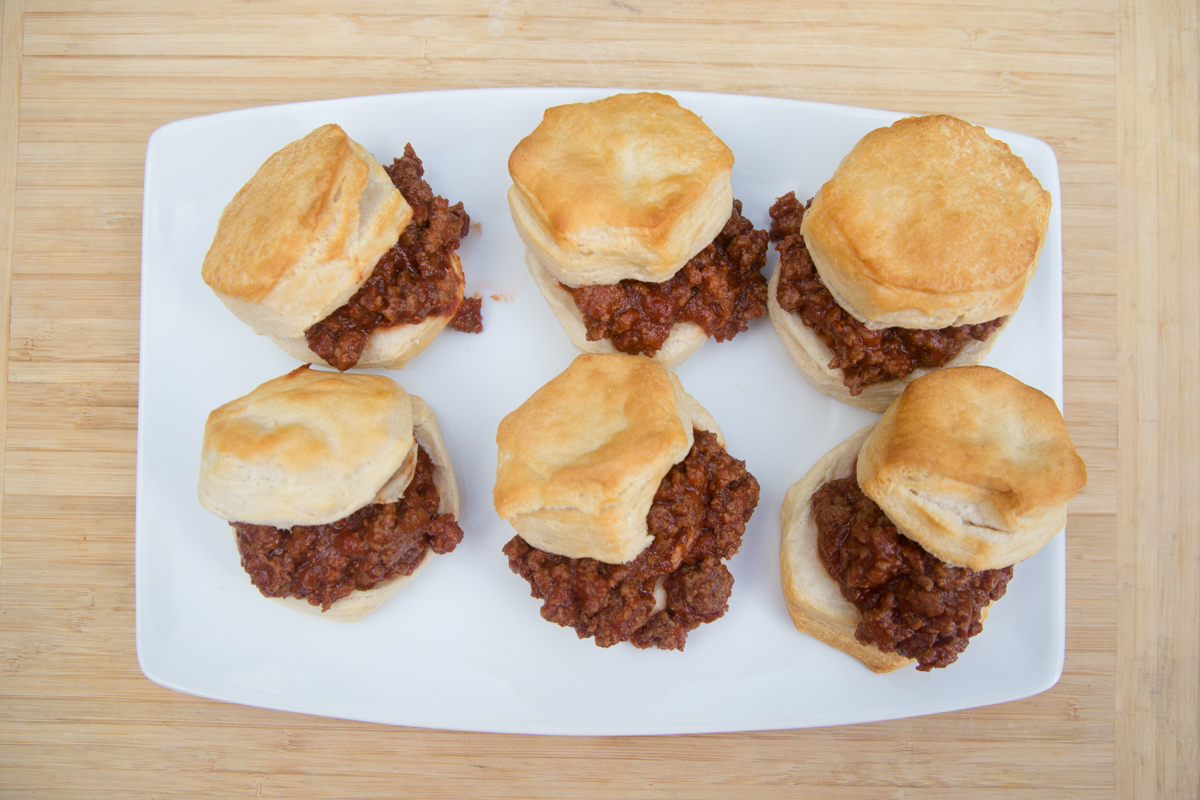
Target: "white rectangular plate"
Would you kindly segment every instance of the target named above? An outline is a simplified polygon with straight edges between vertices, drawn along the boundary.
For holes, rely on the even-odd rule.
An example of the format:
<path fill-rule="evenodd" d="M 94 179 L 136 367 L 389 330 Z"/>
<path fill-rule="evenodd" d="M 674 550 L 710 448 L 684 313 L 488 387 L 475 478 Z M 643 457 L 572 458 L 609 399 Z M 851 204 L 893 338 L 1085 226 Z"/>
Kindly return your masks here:
<path fill-rule="evenodd" d="M 139 663 L 149 679 L 175 690 L 241 704 L 398 725 L 494 732 L 609 735 L 715 732 L 824 726 L 920 715 L 1010 701 L 1044 691 L 1059 679 L 1064 658 L 1065 552 L 1062 535 L 1018 568 L 1008 591 L 957 664 L 928 674 L 910 667 L 883 677 L 793 628 L 781 593 L 778 561 L 779 513 L 784 493 L 823 453 L 878 416 L 817 394 L 796 371 L 765 318 L 729 343 L 709 342 L 677 371 L 685 387 L 722 425 L 731 454 L 745 461 L 762 486 L 760 503 L 730 568 L 736 581 L 727 615 L 691 633 L 685 652 L 640 651 L 627 644 L 604 650 L 543 619 L 526 583 L 510 572 L 500 548 L 514 533 L 494 512 L 495 431 L 501 418 L 567 365 L 575 353 L 529 277 L 506 204 L 508 154 L 549 106 L 606 96 L 614 90 L 516 89 L 436 92 L 313 102 L 230 112 L 172 123 L 156 131 L 149 141 L 145 174 L 136 528 L 136 629 Z M 297 613 L 261 597 L 241 569 L 231 529 L 198 505 L 196 487 L 202 427 L 209 411 L 298 365 L 231 315 L 201 281 L 200 266 L 225 203 L 273 151 L 326 122 L 336 122 L 386 164 L 412 142 L 435 192 L 464 204 L 475 225 L 460 251 L 470 293 L 484 296 L 482 335 L 446 331 L 404 370 L 387 373 L 436 410 L 464 493 L 461 546 L 433 562 L 404 590 L 368 619 L 351 626 Z M 734 188 L 748 218 L 765 228 L 769 204 L 790 190 L 807 200 L 861 136 L 902 114 L 757 97 L 674 92 L 681 104 L 699 113 L 735 153 Z M 1062 401 L 1060 192 L 1057 162 L 1049 145 L 1022 135 L 993 131 L 1023 157 L 1054 199 L 1048 241 L 1025 301 L 987 361 Z"/>

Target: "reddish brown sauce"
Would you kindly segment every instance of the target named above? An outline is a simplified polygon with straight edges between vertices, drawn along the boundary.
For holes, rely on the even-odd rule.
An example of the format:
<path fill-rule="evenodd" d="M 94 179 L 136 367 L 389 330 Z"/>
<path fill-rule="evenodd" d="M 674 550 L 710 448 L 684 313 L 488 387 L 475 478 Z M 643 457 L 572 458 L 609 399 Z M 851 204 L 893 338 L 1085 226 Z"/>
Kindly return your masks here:
<path fill-rule="evenodd" d="M 425 557 L 427 548 L 438 554 L 453 551 L 464 535 L 452 514 L 439 514 L 440 493 L 433 481 L 433 465 L 424 450 L 419 449 L 414 477 L 399 502 L 369 505 L 340 520 L 323 525 L 297 526 L 288 529 L 238 522 L 233 523 L 243 566 L 255 586 L 267 597 L 299 597 L 326 611 L 333 603 L 356 590 L 365 590 L 396 577 L 411 574 Z"/>
<path fill-rule="evenodd" d="M 747 523 L 757 504 L 760 486 L 742 462 L 730 457 L 712 433 L 696 431 L 694 445 L 685 460 L 674 466 L 661 481 L 647 519 L 653 542 L 635 559 L 624 564 L 608 564 L 588 558 L 572 559 L 532 548 L 518 535 L 504 546 L 511 570 L 530 582 L 532 596 L 544 601 L 540 614 L 547 620 L 575 629 L 580 638 L 591 637 L 603 648 L 628 640 L 636 647 L 683 650 L 688 632 L 725 614 L 734 579 L 722 562 L 737 553 Z M 655 613 L 654 586 L 665 576 L 666 608 Z"/>
<path fill-rule="evenodd" d="M 905 377 L 917 369 L 941 367 L 956 357 L 970 338 L 984 342 L 1003 322 L 1002 318 L 978 324 L 927 330 L 894 327 L 872 331 L 839 306 L 820 278 L 800 233 L 800 227 L 805 209 L 792 192 L 778 199 L 769 212 L 772 218 L 771 239 L 778 242 L 781 275 L 775 298 L 782 309 L 799 316 L 802 322 L 816 333 L 834 354 L 828 368 L 842 370 L 844 383 L 852 395 L 858 396 L 866 386 Z"/>
<path fill-rule="evenodd" d="M 876 503 L 864 494 L 853 476 L 824 484 L 813 496 L 812 505 L 818 532 L 818 551 L 825 568 L 840 587 L 842 595 L 858 609 L 862 617 L 855 632 L 857 641 L 916 660 L 920 671 L 951 665 L 967 646 L 969 638 L 982 631 L 981 609 L 1004 596 L 1013 568 L 979 571 L 947 565 L 901 534 Z"/>
<path fill-rule="evenodd" d="M 395 243 L 379 260 L 367 280 L 347 303 L 308 329 L 304 334 L 311 350 L 336 369 L 345 370 L 357 363 L 372 333 L 379 328 L 418 323 L 431 316 L 458 314 L 464 278 L 452 267 L 452 256 L 469 230 L 470 220 L 461 203 L 451 206 L 444 198 L 435 195 L 423 177 L 423 166 L 410 145 L 406 145 L 403 157 L 384 169 L 413 210 L 413 218 Z M 481 332 L 482 323 L 477 302 L 471 319 L 455 325 L 456 329 L 468 332 Z"/>
<path fill-rule="evenodd" d="M 456 330 L 465 333 L 479 333 L 483 330 L 481 309 L 482 297 L 465 297 L 449 324 Z"/>
<path fill-rule="evenodd" d="M 623 280 L 615 284 L 585 286 L 574 288 L 559 284 L 570 293 L 583 315 L 589 342 L 607 338 L 619 352 L 652 356 L 662 347 L 674 325 L 683 322 L 693 322 L 718 341 L 726 341 L 747 328 L 749 320 L 766 315 L 766 280 L 760 271 L 766 262 L 767 234 L 741 215 L 741 202 L 735 200 L 731 216 L 719 235 L 670 279 L 662 283 Z"/>

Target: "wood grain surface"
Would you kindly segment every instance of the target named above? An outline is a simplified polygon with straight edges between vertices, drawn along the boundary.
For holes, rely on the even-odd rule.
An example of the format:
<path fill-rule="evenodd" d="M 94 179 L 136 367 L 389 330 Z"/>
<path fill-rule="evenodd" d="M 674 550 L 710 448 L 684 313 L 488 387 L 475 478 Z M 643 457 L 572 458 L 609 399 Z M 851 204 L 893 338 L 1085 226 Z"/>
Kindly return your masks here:
<path fill-rule="evenodd" d="M 754 797 L 1195 797 L 1200 786 L 1200 440 L 1200 131 L 1197 2 L 1074 1 L 746 2 L 416 2 L 280 0 L 179 3 L 162 0 L 3 0 L 0 35 L 0 294 L 7 307 L 0 560 L 0 795 L 7 797 Z M 133 533 L 142 179 L 147 138 L 164 122 L 216 111 L 293 101 L 442 88 L 548 85 L 688 89 L 804 99 L 920 113 L 944 112 L 1044 139 L 1056 149 L 1062 176 L 1064 244 L 1065 415 L 1089 470 L 1089 485 L 1072 505 L 1068 541 L 1067 653 L 1063 678 L 1052 690 L 1022 702 L 924 718 L 826 729 L 678 737 L 584 738 L 521 737 L 394 728 L 245 708 L 173 693 L 148 682 L 138 668 L 134 644 Z"/>

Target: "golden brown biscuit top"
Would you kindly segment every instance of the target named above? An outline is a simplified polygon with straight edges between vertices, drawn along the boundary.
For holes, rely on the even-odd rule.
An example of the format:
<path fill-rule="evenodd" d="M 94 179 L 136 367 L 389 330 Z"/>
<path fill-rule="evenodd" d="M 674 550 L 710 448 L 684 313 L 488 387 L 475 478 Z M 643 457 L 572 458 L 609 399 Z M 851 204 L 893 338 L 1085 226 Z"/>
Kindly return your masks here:
<path fill-rule="evenodd" d="M 376 227 L 385 223 L 390 239 L 382 246 L 385 251 L 411 217 L 411 209 L 393 186 L 382 207 L 361 210 L 363 214 L 378 215 L 379 220 L 360 219 L 360 206 L 377 162 L 335 124 L 328 124 L 287 145 L 268 158 L 223 210 L 214 240 L 203 263 L 202 277 L 211 287 L 222 294 L 248 301 L 261 301 L 296 265 L 316 265 L 343 258 L 373 231 L 360 230 L 360 224 Z M 371 268 L 383 250 L 359 260 Z M 355 274 L 350 282 L 366 277 Z"/>
<path fill-rule="evenodd" d="M 324 524 L 341 518 L 373 501 L 377 493 L 403 464 L 414 444 L 411 404 L 407 393 L 392 380 L 382 376 L 317 371 L 305 366 L 267 382 L 247 394 L 212 411 L 206 422 L 201 457 L 200 500 L 207 509 L 227 520 L 289 527 L 295 524 Z"/>
<path fill-rule="evenodd" d="M 692 425 L 683 390 L 674 375 L 648 358 L 618 354 L 579 355 L 565 371 L 534 393 L 527 401 L 501 421 L 497 435 L 499 463 L 494 494 L 497 510 L 502 518 L 537 509 L 563 507 L 597 510 L 623 500 L 632 492 L 652 495 L 671 466 L 684 458 L 692 445 Z"/>
<path fill-rule="evenodd" d="M 653 92 L 618 95 L 588 103 L 579 103 L 548 108 L 536 129 L 516 146 L 509 158 L 509 170 L 516 186 L 560 247 L 571 248 L 576 233 L 595 228 L 639 229 L 643 238 L 663 242 L 670 238 L 673 226 L 709 195 L 712 183 L 731 171 L 734 159 L 731 151 L 695 113 L 681 107 L 673 98 Z"/>
<path fill-rule="evenodd" d="M 981 129 L 949 115 L 907 118 L 867 134 L 841 162 L 831 179 L 819 189 L 803 222 L 803 231 L 821 275 L 837 299 L 858 318 L 914 327 L 928 327 L 984 321 L 1014 312 L 1034 271 L 1048 224 L 1051 198 L 1021 159 Z M 912 308 L 932 319 L 889 320 L 887 315 Z"/>
<path fill-rule="evenodd" d="M 976 366 L 938 370 L 913 381 L 882 417 L 860 455 L 858 477 L 864 491 L 886 509 L 889 504 L 886 495 L 912 491 L 937 496 L 942 504 L 987 504 L 990 516 L 1013 520 L 1064 505 L 1086 482 L 1086 469 L 1069 436 L 1063 417 L 1051 397 L 992 367 Z"/>

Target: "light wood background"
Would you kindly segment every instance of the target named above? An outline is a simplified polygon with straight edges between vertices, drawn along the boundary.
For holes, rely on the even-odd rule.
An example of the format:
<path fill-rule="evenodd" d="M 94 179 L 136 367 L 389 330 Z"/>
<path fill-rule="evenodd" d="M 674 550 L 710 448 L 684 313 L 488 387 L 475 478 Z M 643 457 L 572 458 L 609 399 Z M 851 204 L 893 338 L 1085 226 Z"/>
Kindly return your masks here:
<path fill-rule="evenodd" d="M 615 0 L 611 2 L 215 0 L 3 0 L 0 34 L 0 287 L 7 308 L 0 567 L 0 795 L 15 797 L 157 798 L 203 796 L 640 797 L 1196 797 L 1200 708 L 1200 116 L 1197 0 L 926 0 L 922 2 Z M 1068 623 L 1065 673 L 1053 690 L 1018 703 L 927 718 L 820 730 L 660 738 L 540 738 L 390 728 L 224 705 L 170 692 L 146 681 L 136 664 L 133 628 L 133 530 L 142 169 L 148 135 L 167 121 L 221 110 L 301 100 L 441 88 L 526 85 L 582 85 L 688 89 L 796 98 L 923 113 L 939 111 L 1039 137 L 1055 147 L 1062 173 L 1065 267 L 1066 417 L 1091 473 L 1088 487 L 1073 504 L 1068 543 Z"/>

